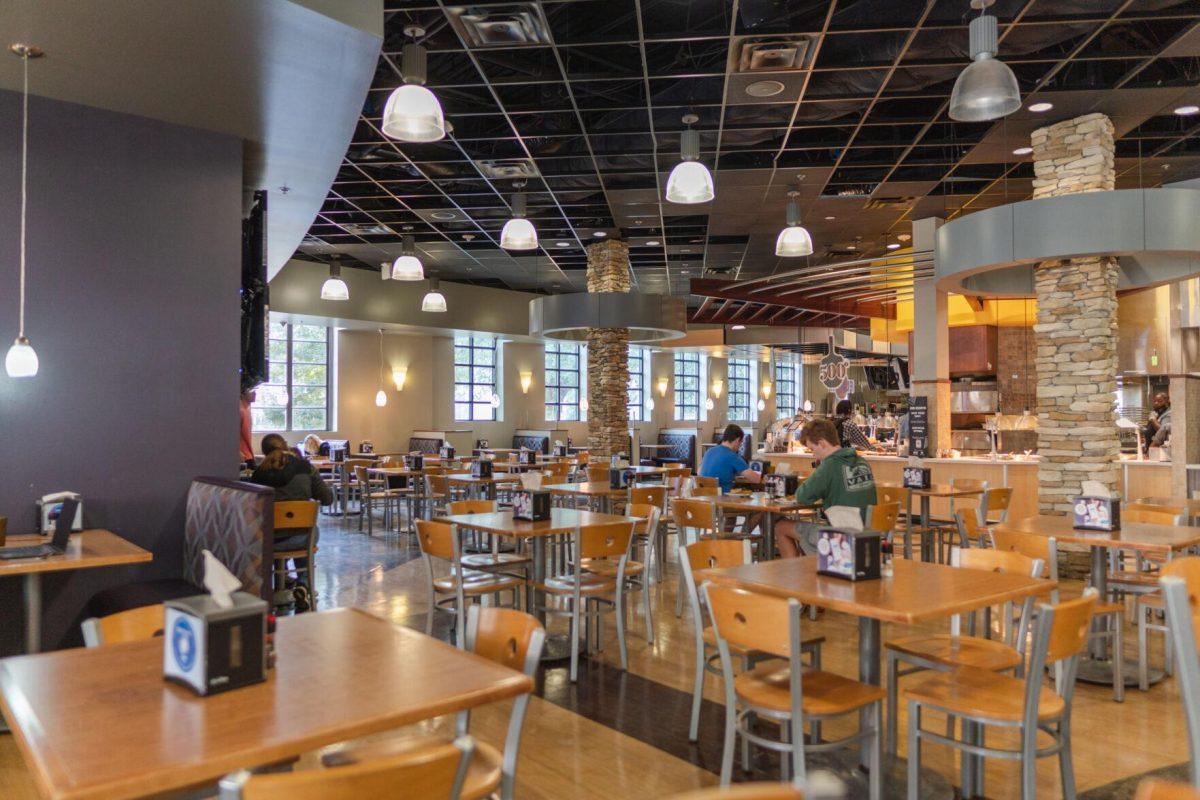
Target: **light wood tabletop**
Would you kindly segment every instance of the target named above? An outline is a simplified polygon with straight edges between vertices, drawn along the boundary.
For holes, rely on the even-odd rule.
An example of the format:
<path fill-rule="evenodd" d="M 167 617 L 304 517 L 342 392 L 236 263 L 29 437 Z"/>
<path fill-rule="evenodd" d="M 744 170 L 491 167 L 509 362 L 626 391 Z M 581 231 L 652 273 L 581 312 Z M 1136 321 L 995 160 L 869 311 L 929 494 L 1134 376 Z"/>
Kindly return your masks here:
<path fill-rule="evenodd" d="M 713 502 L 723 509 L 766 512 L 778 514 L 818 507 L 820 503 L 810 505 L 797 502 L 793 497 L 769 497 L 761 501 L 755 498 L 754 493 L 741 493 L 736 492 L 710 496 L 701 496 L 685 498 L 669 498 L 672 502 L 678 499 L 692 499 Z"/>
<path fill-rule="evenodd" d="M 57 800 L 138 798 L 210 782 L 235 769 L 281 761 L 327 745 L 498 701 L 533 690 L 532 680 L 523 674 L 354 608 L 280 618 L 276 634 L 277 666 L 263 683 L 204 698 L 162 679 L 163 639 L 10 658 L 0 662 L 0 703 L 43 797 Z"/>
<path fill-rule="evenodd" d="M 1074 529 L 1072 517 L 1065 516 L 1035 515 L 994 525 L 995 530 L 1029 533 L 1054 537 L 1057 541 L 1084 544 L 1096 548 L 1119 548 L 1149 552 L 1167 553 L 1200 544 L 1200 526 L 1180 526 L 1125 522 L 1118 531 L 1098 531 Z"/>
<path fill-rule="evenodd" d="M 515 519 L 511 511 L 502 511 L 473 514 L 452 515 L 438 518 L 440 520 L 479 531 L 517 538 L 529 539 L 573 532 L 576 527 L 618 522 L 630 522 L 640 518 L 573 509 L 551 508 L 550 520 L 532 521 Z"/>
<path fill-rule="evenodd" d="M 923 497 L 930 497 L 951 498 L 975 496 L 983 493 L 982 489 L 957 488 L 948 484 L 932 484 L 928 489 L 908 489 L 914 496 Z M 906 488 L 901 485 L 900 488 Z"/>
<path fill-rule="evenodd" d="M 553 484 L 543 485 L 543 489 L 555 494 L 589 496 L 621 496 L 628 493 L 628 488 L 612 488 L 610 483 L 602 482 L 584 482 Z"/>
<path fill-rule="evenodd" d="M 1133 501 L 1129 504 L 1164 506 L 1178 508 L 1183 508 L 1187 514 L 1192 516 L 1200 515 L 1200 499 L 1195 499 L 1168 497 L 1144 497 Z"/>
<path fill-rule="evenodd" d="M 395 476 L 404 476 L 409 477 L 422 475 L 425 473 L 421 470 L 414 470 L 403 467 L 380 466 L 382 467 L 373 467 L 367 468 L 367 472 L 374 475 Z"/>
<path fill-rule="evenodd" d="M 25 574 L 74 570 L 150 562 L 152 558 L 152 553 L 122 538 L 111 531 L 100 529 L 89 529 L 71 535 L 64 554 L 41 558 L 0 560 L 0 577 Z M 28 546 L 49 543 L 49 537 L 31 535 L 7 536 L 6 546 Z"/>
<path fill-rule="evenodd" d="M 456 473 L 447 476 L 450 481 L 456 483 L 473 484 L 479 484 L 500 483 L 509 482 L 514 483 L 519 482 L 519 478 L 515 476 L 499 475 L 495 475 L 491 477 L 482 477 L 474 476 L 469 473 Z"/>
<path fill-rule="evenodd" d="M 701 572 L 702 579 L 779 597 L 794 598 L 806 604 L 880 621 L 907 624 L 936 619 L 1051 591 L 1053 583 L 1020 575 L 985 572 L 917 561 L 893 559 L 893 576 L 856 582 L 817 574 L 817 557 L 801 557 L 775 560 Z"/>

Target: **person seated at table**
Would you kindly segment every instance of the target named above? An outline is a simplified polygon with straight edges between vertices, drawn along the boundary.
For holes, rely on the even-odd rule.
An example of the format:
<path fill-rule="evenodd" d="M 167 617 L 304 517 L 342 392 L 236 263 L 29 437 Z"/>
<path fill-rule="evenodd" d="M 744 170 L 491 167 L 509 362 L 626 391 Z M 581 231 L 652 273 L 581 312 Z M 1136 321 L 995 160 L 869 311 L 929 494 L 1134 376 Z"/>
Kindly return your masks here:
<path fill-rule="evenodd" d="M 332 504 L 334 497 L 333 492 L 313 465 L 290 448 L 286 440 L 280 434 L 268 434 L 260 441 L 264 458 L 248 480 L 253 483 L 274 488 L 276 501 L 316 500 L 322 505 Z M 307 543 L 308 531 L 289 530 L 275 531 L 274 550 L 295 550 L 304 548 Z M 300 589 L 303 584 L 297 584 L 294 594 L 297 610 L 307 606 L 307 587 Z M 297 570 L 307 570 L 307 558 L 298 558 L 294 560 Z M 319 538 L 319 527 L 312 531 L 314 546 Z"/>
<path fill-rule="evenodd" d="M 745 435 L 743 429 L 735 424 L 729 424 L 725 429 L 717 446 L 709 448 L 702 458 L 699 473 L 701 477 L 716 478 L 722 493 L 729 493 L 736 479 L 746 483 L 757 484 L 761 482 L 762 477 L 760 473 L 750 469 L 747 463 L 740 454 Z M 752 514 L 747 517 L 743 527 L 744 533 L 752 532 L 761 522 L 762 514 Z"/>
<path fill-rule="evenodd" d="M 852 447 L 842 446 L 835 422 L 824 419 L 815 419 L 805 424 L 800 433 L 800 442 L 809 449 L 817 460 L 817 465 L 812 475 L 802 482 L 796 491 L 796 501 L 805 504 L 813 504 L 819 501 L 824 507 L 843 506 L 858 508 L 865 523 L 867 509 L 876 503 L 875 483 L 870 465 Z M 780 555 L 785 558 L 801 555 L 802 548 L 814 553 L 819 525 L 808 523 L 802 525 L 789 521 L 781 521 L 776 526 L 776 539 Z"/>

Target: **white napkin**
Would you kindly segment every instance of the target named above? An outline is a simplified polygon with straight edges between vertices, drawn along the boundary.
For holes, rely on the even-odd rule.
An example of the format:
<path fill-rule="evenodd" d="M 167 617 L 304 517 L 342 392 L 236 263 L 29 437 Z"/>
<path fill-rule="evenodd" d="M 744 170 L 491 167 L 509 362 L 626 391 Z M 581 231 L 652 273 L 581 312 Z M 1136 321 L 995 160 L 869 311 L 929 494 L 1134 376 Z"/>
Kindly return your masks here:
<path fill-rule="evenodd" d="M 832 506 L 823 510 L 826 518 L 831 526 L 852 531 L 860 531 L 864 528 L 860 510 L 854 507 Z"/>
<path fill-rule="evenodd" d="M 1116 422 L 1116 426 L 1120 428 L 1135 429 L 1139 426 L 1133 421 L 1124 417 L 1119 417 Z"/>
<path fill-rule="evenodd" d="M 1087 480 L 1082 482 L 1082 494 L 1090 497 L 1111 498 L 1111 491 L 1103 484 L 1096 481 Z"/>
<path fill-rule="evenodd" d="M 523 489 L 529 490 L 537 490 L 542 487 L 543 479 L 542 473 L 538 472 L 526 472 L 519 475 Z"/>
<path fill-rule="evenodd" d="M 231 594 L 242 586 L 241 582 L 206 548 L 203 552 L 204 564 L 204 575 L 203 582 L 218 607 L 223 608 L 231 608 L 233 604 Z"/>
<path fill-rule="evenodd" d="M 557 447 L 561 447 L 563 443 L 561 442 L 563 441 L 555 439 L 554 444 Z"/>

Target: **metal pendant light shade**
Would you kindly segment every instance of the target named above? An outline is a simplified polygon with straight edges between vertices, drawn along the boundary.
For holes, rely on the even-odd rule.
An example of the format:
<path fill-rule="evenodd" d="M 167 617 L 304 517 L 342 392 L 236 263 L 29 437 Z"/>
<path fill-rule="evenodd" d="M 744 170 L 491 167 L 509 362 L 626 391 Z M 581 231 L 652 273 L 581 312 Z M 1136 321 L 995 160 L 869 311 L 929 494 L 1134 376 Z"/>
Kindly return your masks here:
<path fill-rule="evenodd" d="M 670 202 L 682 204 L 696 204 L 714 200 L 715 192 L 712 175 L 704 164 L 699 161 L 699 133 L 690 127 L 681 133 L 681 162 L 674 167 L 668 178 L 665 195 L 666 199 Z M 686 115 L 683 120 L 689 126 L 699 119 L 694 115 Z"/>
<path fill-rule="evenodd" d="M 439 290 L 439 280 L 433 277 L 430 281 L 429 290 L 423 299 L 421 309 L 423 312 L 432 313 L 445 313 L 447 310 L 447 305 L 445 297 Z"/>
<path fill-rule="evenodd" d="M 426 61 L 424 48 L 414 42 L 404 46 L 401 70 L 405 84 L 393 90 L 387 101 L 382 117 L 382 130 L 385 135 L 401 141 L 422 143 L 441 140 L 445 135 L 445 124 L 442 109 L 436 96 L 423 85 L 426 79 Z M 417 27 L 405 28 L 405 33 L 415 38 L 424 34 L 423 30 Z"/>
<path fill-rule="evenodd" d="M 349 300 L 349 293 L 347 285 L 340 277 L 340 264 L 334 262 L 330 264 L 329 273 L 329 277 L 324 283 L 322 287 L 320 296 L 322 300 L 339 301 L 345 301 Z"/>
<path fill-rule="evenodd" d="M 1010 68 L 995 57 L 998 48 L 997 19 L 989 15 L 982 15 L 972 20 L 969 29 L 972 63 L 959 74 L 952 91 L 948 116 L 955 120 L 969 122 L 995 120 L 1012 113 L 1021 107 L 1019 87 L 1015 76 Z"/>
<path fill-rule="evenodd" d="M 777 238 L 775 253 L 777 257 L 795 257 L 811 255 L 813 251 L 812 241 L 809 233 L 800 223 L 798 192 L 790 192 L 787 214 L 787 226 L 780 233 Z"/>
<path fill-rule="evenodd" d="M 526 199 L 524 194 L 519 193 L 514 197 L 513 208 L 514 217 L 506 222 L 501 232 L 500 245 L 503 249 L 519 251 L 536 249 L 539 245 L 536 230 L 531 222 L 525 218 L 526 210 Z"/>
<path fill-rule="evenodd" d="M 402 255 L 392 263 L 391 279 L 399 281 L 416 281 L 423 280 L 425 276 L 422 263 L 415 255 L 415 248 L 413 236 L 405 236 L 403 240 Z"/>

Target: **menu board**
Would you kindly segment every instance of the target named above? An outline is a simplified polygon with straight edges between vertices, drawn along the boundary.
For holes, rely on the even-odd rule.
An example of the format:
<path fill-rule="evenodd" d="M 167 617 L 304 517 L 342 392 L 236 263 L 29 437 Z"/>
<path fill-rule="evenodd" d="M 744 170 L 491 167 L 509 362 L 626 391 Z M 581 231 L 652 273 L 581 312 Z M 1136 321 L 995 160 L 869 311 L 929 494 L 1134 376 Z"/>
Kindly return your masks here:
<path fill-rule="evenodd" d="M 909 415 L 910 455 L 922 458 L 929 457 L 928 399 L 924 395 L 910 398 Z"/>

